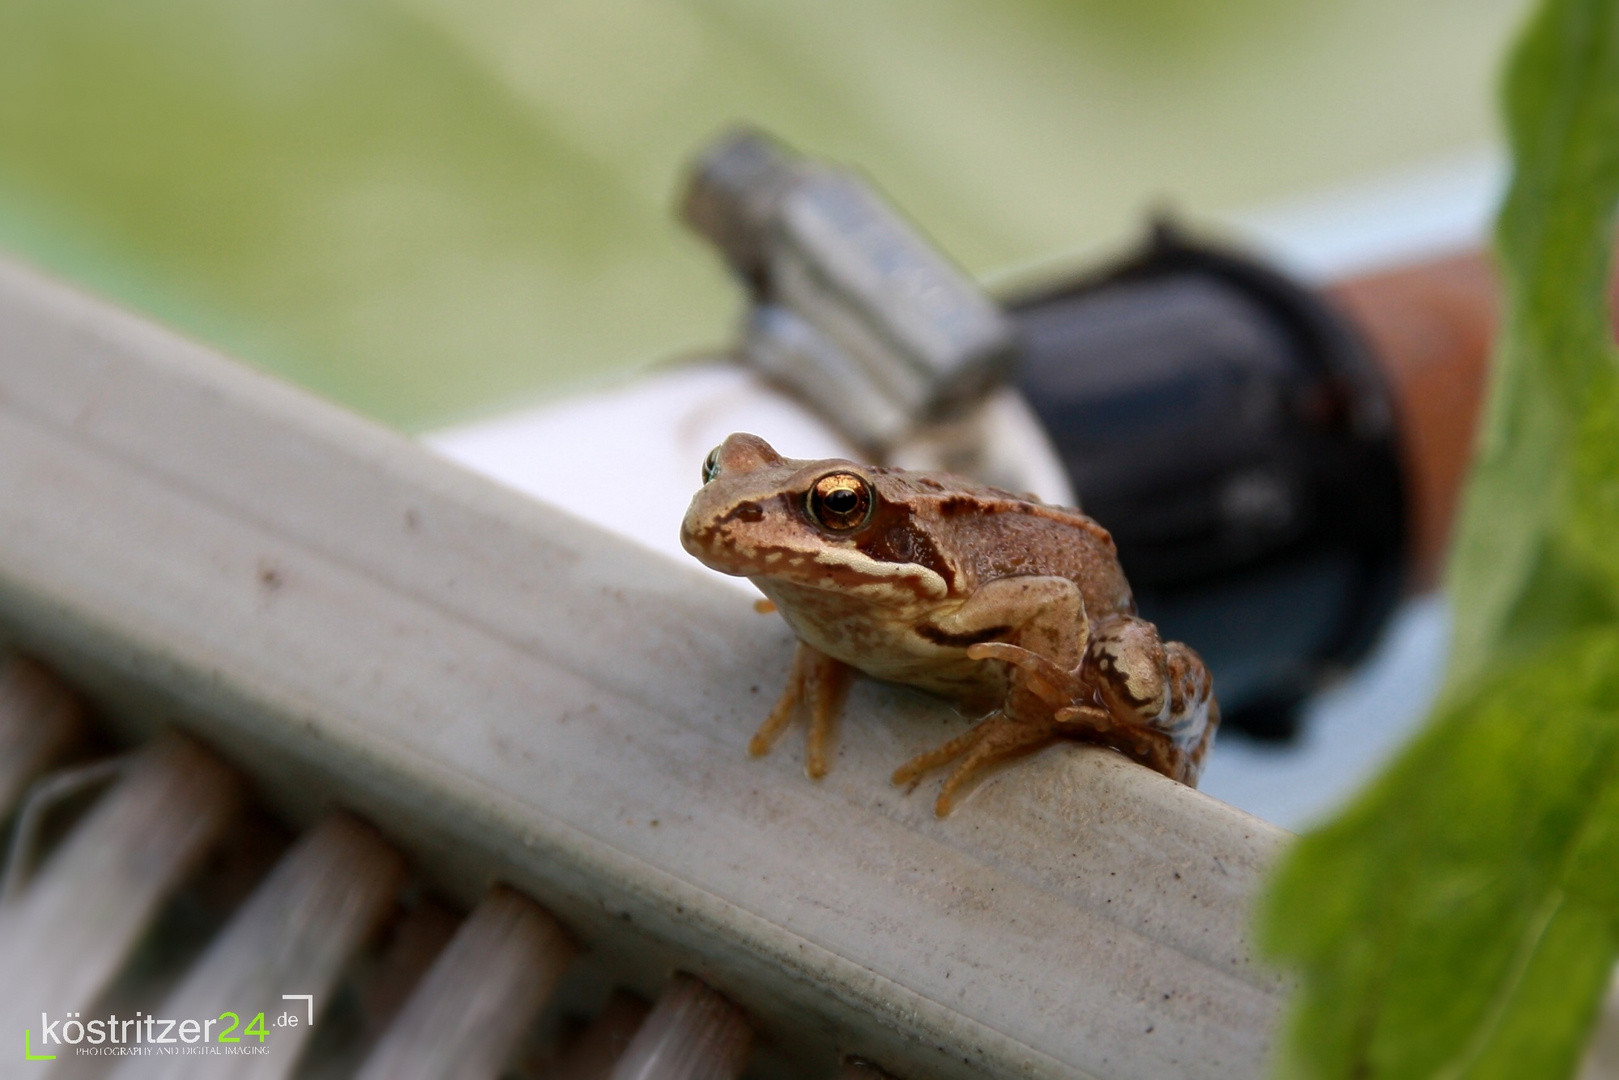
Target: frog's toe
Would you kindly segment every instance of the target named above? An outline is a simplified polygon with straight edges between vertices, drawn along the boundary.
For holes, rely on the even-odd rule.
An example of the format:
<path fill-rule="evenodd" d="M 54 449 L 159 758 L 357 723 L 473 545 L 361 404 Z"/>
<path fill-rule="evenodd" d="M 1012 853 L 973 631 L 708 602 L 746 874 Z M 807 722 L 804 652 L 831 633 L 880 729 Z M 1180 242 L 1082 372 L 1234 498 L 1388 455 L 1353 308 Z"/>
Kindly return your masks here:
<path fill-rule="evenodd" d="M 751 757 L 761 757 L 767 755 L 792 717 L 789 708 L 780 715 L 775 710 L 748 741 L 747 751 Z"/>
<path fill-rule="evenodd" d="M 941 818 L 949 814 L 958 791 L 986 768 L 1003 758 L 1035 750 L 1057 739 L 1059 735 L 1049 723 L 1029 723 L 995 712 L 968 731 L 932 751 L 916 756 L 895 771 L 891 781 L 896 785 L 909 784 L 927 772 L 956 760 L 961 759 L 942 785 L 934 807 L 935 815 Z"/>
<path fill-rule="evenodd" d="M 750 739 L 748 746 L 749 755 L 757 757 L 767 754 L 790 723 L 800 702 L 805 698 L 813 658 L 808 647 L 800 643 L 794 654 L 784 689 L 765 720 Z"/>
<path fill-rule="evenodd" d="M 1023 723 L 1010 719 L 998 718 L 979 725 L 974 731 L 978 737 L 970 750 L 942 785 L 934 810 L 936 817 L 947 816 L 953 805 L 956 792 L 985 769 L 1005 758 L 1034 751 L 1056 740 L 1058 736 L 1047 725 Z"/>
<path fill-rule="evenodd" d="M 813 656 L 808 666 L 805 683 L 812 707 L 806 749 L 805 770 L 810 779 L 820 779 L 828 770 L 828 755 L 833 734 L 851 679 L 853 669 L 840 661 L 812 650 Z"/>
<path fill-rule="evenodd" d="M 890 781 L 897 786 L 909 784 L 928 772 L 950 762 L 972 748 L 978 740 L 985 725 L 998 714 L 993 714 L 991 718 L 987 719 L 960 736 L 931 751 L 915 756 L 895 770 Z"/>
<path fill-rule="evenodd" d="M 1074 676 L 1044 655 L 1021 646 L 1002 642 L 986 642 L 972 645 L 967 650 L 967 658 L 975 660 L 999 660 L 1023 671 L 1027 677 L 1024 683 L 1026 688 L 1051 705 L 1065 704 L 1075 697 Z"/>
<path fill-rule="evenodd" d="M 800 680 L 790 678 L 788 685 L 765 720 L 752 736 L 748 744 L 748 754 L 757 757 L 767 754 L 790 723 L 802 696 Z"/>
<path fill-rule="evenodd" d="M 1015 644 L 1004 642 L 980 642 L 967 647 L 966 654 L 969 659 L 978 660 L 992 659 L 1001 661 L 1026 670 L 1030 673 L 1055 682 L 1066 678 L 1067 673 L 1052 661 L 1039 653 Z"/>
<path fill-rule="evenodd" d="M 755 757 L 767 754 L 793 720 L 801 703 L 808 704 L 810 715 L 805 757 L 805 771 L 811 779 L 820 779 L 828 770 L 829 747 L 852 672 L 847 665 L 801 642 L 795 652 L 785 688 L 766 719 L 749 741 L 748 752 Z"/>

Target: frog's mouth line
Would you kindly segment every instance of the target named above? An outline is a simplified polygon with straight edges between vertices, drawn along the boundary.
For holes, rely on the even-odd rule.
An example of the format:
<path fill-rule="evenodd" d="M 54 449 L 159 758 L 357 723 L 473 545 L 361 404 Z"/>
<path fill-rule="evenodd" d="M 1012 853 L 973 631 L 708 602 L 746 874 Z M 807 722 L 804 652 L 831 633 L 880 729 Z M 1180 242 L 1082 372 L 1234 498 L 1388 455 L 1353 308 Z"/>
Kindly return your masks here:
<path fill-rule="evenodd" d="M 915 562 L 893 562 L 877 559 L 855 548 L 826 548 L 816 554 L 815 561 L 848 587 L 858 588 L 864 585 L 887 587 L 900 583 L 913 585 L 922 599 L 942 599 L 948 595 L 948 585 L 943 576 L 930 567 Z"/>

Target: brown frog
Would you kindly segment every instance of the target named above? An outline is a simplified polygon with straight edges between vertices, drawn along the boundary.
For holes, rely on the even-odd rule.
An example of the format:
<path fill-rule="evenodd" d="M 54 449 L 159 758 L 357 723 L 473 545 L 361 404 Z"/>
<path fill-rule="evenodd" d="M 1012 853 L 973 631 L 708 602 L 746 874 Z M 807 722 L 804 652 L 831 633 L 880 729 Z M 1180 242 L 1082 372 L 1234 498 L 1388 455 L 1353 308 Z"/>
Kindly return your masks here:
<path fill-rule="evenodd" d="M 767 752 L 804 701 L 811 707 L 805 771 L 814 778 L 826 772 L 828 743 L 851 668 L 942 695 L 968 708 L 993 710 L 967 733 L 898 767 L 892 782 L 902 785 L 955 760 L 934 810 L 943 817 L 961 785 L 997 760 L 1070 738 L 1109 746 L 1170 777 L 1194 787 L 1219 719 L 1209 674 L 1198 654 L 1180 642 L 1162 642 L 1154 625 L 1138 617 L 1109 532 L 1077 510 L 1059 508 L 953 476 L 860 465 L 842 460 L 786 460 L 756 435 L 734 434 L 711 453 L 681 529 L 682 546 L 704 564 L 728 574 L 749 577 L 800 639 L 785 690 L 748 747 L 755 756 Z"/>

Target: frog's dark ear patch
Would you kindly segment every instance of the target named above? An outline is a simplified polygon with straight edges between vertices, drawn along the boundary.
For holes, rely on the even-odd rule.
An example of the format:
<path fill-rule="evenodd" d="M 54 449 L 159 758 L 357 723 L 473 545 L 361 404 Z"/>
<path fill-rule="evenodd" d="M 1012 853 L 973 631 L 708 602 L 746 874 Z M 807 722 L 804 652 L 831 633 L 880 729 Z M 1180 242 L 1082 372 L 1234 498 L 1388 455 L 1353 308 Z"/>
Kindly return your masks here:
<path fill-rule="evenodd" d="M 785 460 L 762 438 L 748 433 L 736 433 L 729 436 L 716 451 L 715 460 L 717 474 L 744 473 L 761 468 L 781 465 Z"/>
<path fill-rule="evenodd" d="M 856 542 L 857 549 L 872 559 L 887 563 L 920 565 L 938 574 L 949 584 L 953 584 L 950 568 L 931 538 L 914 524 L 908 511 L 900 510 L 892 504 L 885 503 L 879 510 L 875 521 Z"/>

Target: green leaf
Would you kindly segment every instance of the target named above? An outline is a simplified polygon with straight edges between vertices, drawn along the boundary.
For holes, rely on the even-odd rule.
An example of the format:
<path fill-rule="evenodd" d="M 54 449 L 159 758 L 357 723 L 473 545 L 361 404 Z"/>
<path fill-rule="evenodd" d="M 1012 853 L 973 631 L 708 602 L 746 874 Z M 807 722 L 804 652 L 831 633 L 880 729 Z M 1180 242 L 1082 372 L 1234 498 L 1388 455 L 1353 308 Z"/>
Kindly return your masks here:
<path fill-rule="evenodd" d="M 1615 365 L 1607 328 L 1608 241 L 1619 182 L 1619 57 L 1613 4 L 1597 0 L 1553 0 L 1544 4 L 1518 45 L 1508 68 L 1505 101 L 1515 167 L 1514 181 L 1498 221 L 1497 242 L 1509 311 L 1478 458 L 1463 511 L 1448 584 L 1458 618 L 1452 675 L 1456 685 L 1477 674 L 1519 629 L 1514 616 L 1536 592 L 1534 578 L 1572 553 L 1561 547 L 1579 506 L 1613 499 L 1612 445 L 1600 461 L 1590 457 L 1614 413 L 1599 402 L 1611 399 Z M 1618 579 L 1609 560 L 1604 591 L 1614 596 Z M 1575 469 L 1581 459 L 1594 468 Z"/>
<path fill-rule="evenodd" d="M 1534 1056 L 1535 1066 L 1516 1075 L 1553 1076 L 1567 1069 L 1607 978 L 1615 947 L 1607 931 L 1619 911 L 1612 869 L 1619 860 L 1619 637 L 1606 628 L 1579 632 L 1549 643 L 1540 653 L 1477 683 L 1472 694 L 1449 707 L 1342 819 L 1298 841 L 1274 881 L 1263 939 L 1268 950 L 1301 966 L 1305 983 L 1291 1030 L 1294 1073 L 1328 1077 L 1486 1076 L 1498 1055 Z M 1594 924 L 1604 932 L 1571 950 L 1568 933 Z"/>
<path fill-rule="evenodd" d="M 1299 971 L 1301 985 L 1277 1060 L 1282 1075 L 1362 1078 L 1559 1076 L 1574 1070 L 1619 949 L 1619 362 L 1610 341 L 1605 299 L 1619 179 L 1619 0 L 1547 0 L 1526 28 L 1508 66 L 1504 100 L 1516 172 L 1496 233 L 1510 313 L 1495 368 L 1485 433 L 1462 515 L 1449 583 L 1457 624 L 1448 693 L 1426 730 L 1340 819 L 1298 841 L 1279 867 L 1262 917 L 1261 946 Z"/>

